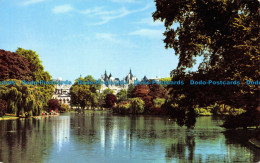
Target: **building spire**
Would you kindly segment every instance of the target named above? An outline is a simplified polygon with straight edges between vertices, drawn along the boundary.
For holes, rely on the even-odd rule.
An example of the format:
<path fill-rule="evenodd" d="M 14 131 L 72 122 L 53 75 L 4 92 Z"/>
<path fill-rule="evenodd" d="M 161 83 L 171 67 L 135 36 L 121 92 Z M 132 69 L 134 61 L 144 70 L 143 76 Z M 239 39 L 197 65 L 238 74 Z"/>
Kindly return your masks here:
<path fill-rule="evenodd" d="M 105 75 L 104 73 L 105 77 L 107 77 L 107 73 L 105 69 Z"/>

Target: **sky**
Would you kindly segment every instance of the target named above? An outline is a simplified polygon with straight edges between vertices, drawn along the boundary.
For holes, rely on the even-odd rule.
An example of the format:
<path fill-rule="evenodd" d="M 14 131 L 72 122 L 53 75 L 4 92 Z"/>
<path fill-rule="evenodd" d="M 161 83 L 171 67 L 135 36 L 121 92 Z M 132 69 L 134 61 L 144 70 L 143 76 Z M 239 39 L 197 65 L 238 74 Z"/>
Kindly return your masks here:
<path fill-rule="evenodd" d="M 9 51 L 15 51 L 19 47 L 36 51 L 39 55 L 45 70 L 49 72 L 54 80 L 61 76 L 63 80 L 68 80 L 73 81 L 81 75 L 84 76 L 91 75 L 96 79 L 100 78 L 106 69 L 108 74 L 112 73 L 113 77 L 118 77 L 121 79 L 126 76 L 131 68 L 133 73 L 138 79 L 142 79 L 145 74 L 148 78 L 163 77 L 169 77 L 171 70 L 175 69 L 178 63 L 178 56 L 176 56 L 173 49 L 165 49 L 164 38 L 163 33 L 165 30 L 164 24 L 159 21 L 153 22 L 152 14 L 156 9 L 154 0 L 0 0 L 0 48 Z"/>

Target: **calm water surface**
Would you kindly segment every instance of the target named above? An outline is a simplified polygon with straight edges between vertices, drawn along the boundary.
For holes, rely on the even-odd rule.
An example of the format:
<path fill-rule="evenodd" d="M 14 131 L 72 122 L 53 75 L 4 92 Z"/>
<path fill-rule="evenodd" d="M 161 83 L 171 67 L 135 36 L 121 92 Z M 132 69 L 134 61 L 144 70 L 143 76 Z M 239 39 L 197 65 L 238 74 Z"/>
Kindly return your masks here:
<path fill-rule="evenodd" d="M 164 117 L 148 116 L 130 116 L 114 115 L 108 112 L 97 112 L 89 111 L 83 115 L 81 114 L 64 114 L 60 116 L 42 119 L 12 120 L 4 121 L 0 121 L 0 162 L 24 162 L 28 163 L 33 162 L 99 162 L 174 162 L 256 162 L 260 161 L 260 150 L 250 146 L 247 142 L 254 132 L 253 130 L 243 131 L 245 130 L 229 131 L 217 126 L 222 124 L 223 120 L 210 117 L 201 117 L 197 119 L 196 127 L 192 129 L 181 128 L 173 122 Z"/>

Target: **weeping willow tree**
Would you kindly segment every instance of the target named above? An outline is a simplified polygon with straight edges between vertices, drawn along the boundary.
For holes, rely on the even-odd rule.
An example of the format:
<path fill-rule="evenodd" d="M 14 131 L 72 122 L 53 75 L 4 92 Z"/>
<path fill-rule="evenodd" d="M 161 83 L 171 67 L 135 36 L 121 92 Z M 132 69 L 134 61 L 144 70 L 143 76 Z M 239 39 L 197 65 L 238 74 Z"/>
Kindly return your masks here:
<path fill-rule="evenodd" d="M 21 85 L 21 81 L 12 79 L 17 83 L 15 85 L 1 86 L 0 87 L 0 98 L 6 101 L 7 103 L 7 113 L 13 113 L 19 116 L 20 112 L 24 113 L 27 112 L 29 116 L 33 116 L 40 115 L 44 105 L 44 95 L 40 88 L 38 86 L 30 85 Z"/>
<path fill-rule="evenodd" d="M 6 81 L 10 80 L 15 81 L 15 85 L 0 85 L 0 99 L 7 101 L 7 113 L 11 113 L 14 114 L 19 115 L 20 112 L 25 113 L 25 111 L 29 115 L 40 115 L 41 111 L 47 104 L 48 100 L 52 97 L 54 90 L 54 85 L 21 85 L 21 80 L 27 80 L 41 81 L 39 80 L 48 81 L 52 80 L 50 74 L 46 71 L 44 71 L 44 68 L 38 54 L 31 50 L 26 50 L 19 47 L 15 53 L 8 52 L 1 49 L 0 68 L 0 72 L 4 72 L 0 76 L 0 80 L 4 80 Z"/>
<path fill-rule="evenodd" d="M 34 51 L 30 50 L 26 50 L 22 48 L 18 48 L 16 51 L 16 52 L 28 60 L 30 64 L 29 68 L 33 73 L 33 80 L 38 81 L 42 80 L 45 81 L 49 81 L 51 80 L 51 76 L 48 71 L 44 71 L 44 66 L 43 68 L 42 62 L 39 58 L 39 55 Z M 47 106 L 47 103 L 51 98 L 54 92 L 54 85 L 39 85 L 40 92 L 42 92 L 44 97 L 43 97 L 42 101 L 44 106 Z"/>

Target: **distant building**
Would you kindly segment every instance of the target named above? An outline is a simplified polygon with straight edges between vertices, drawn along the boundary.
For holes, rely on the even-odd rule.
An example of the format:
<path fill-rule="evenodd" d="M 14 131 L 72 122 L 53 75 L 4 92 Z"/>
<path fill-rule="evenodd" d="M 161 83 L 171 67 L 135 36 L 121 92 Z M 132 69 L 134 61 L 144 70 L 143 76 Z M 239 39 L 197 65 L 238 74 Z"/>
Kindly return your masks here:
<path fill-rule="evenodd" d="M 103 76 L 102 74 L 100 81 L 103 82 L 108 83 L 110 84 L 104 84 L 102 85 L 100 91 L 99 89 L 99 93 L 103 93 L 104 90 L 109 88 L 110 89 L 114 91 L 114 94 L 117 94 L 120 90 L 124 89 L 128 89 L 129 84 L 134 84 L 134 81 L 137 80 L 138 80 L 132 73 L 131 68 L 130 71 L 127 75 L 126 77 L 121 80 L 118 78 L 114 78 L 110 72 L 110 74 L 108 77 L 106 70 Z"/>
<path fill-rule="evenodd" d="M 66 84 L 58 85 L 58 83 L 55 87 L 54 96 L 53 94 L 52 99 L 57 99 L 60 103 L 61 104 L 65 104 L 70 105 L 71 98 L 69 94 L 71 85 L 64 85 Z M 62 78 L 59 77 L 56 81 L 62 81 Z"/>

